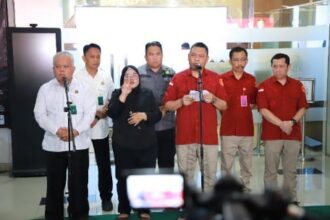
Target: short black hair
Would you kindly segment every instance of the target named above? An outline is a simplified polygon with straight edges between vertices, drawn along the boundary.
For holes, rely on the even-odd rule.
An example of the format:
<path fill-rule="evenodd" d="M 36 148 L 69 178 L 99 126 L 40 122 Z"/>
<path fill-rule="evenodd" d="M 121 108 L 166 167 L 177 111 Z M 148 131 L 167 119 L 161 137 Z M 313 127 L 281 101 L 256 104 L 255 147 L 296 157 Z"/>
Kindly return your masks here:
<path fill-rule="evenodd" d="M 195 43 L 191 46 L 190 53 L 191 51 L 194 47 L 198 47 L 203 48 L 205 49 L 207 54 L 209 53 L 209 50 L 206 44 L 202 42 L 197 42 Z"/>
<path fill-rule="evenodd" d="M 229 53 L 229 58 L 232 59 L 234 53 L 244 52 L 246 56 L 247 57 L 248 57 L 248 53 L 246 49 L 242 47 L 238 46 L 233 48 L 232 48 Z"/>
<path fill-rule="evenodd" d="M 156 46 L 160 48 L 161 52 L 162 53 L 163 53 L 162 46 L 160 42 L 158 41 L 150 41 L 152 42 L 148 42 L 145 46 L 145 54 L 147 54 L 147 52 L 149 48 L 149 47 L 154 46 Z"/>
<path fill-rule="evenodd" d="M 285 59 L 285 63 L 288 65 L 290 65 L 290 57 L 286 54 L 282 53 L 278 53 L 274 55 L 271 59 L 271 65 L 273 64 L 273 60 L 277 59 L 276 60 L 284 58 Z"/>
<path fill-rule="evenodd" d="M 101 48 L 98 44 L 92 43 L 89 44 L 85 45 L 83 48 L 83 54 L 86 55 L 86 53 L 87 53 L 89 49 L 94 48 L 98 49 L 101 53 Z"/>

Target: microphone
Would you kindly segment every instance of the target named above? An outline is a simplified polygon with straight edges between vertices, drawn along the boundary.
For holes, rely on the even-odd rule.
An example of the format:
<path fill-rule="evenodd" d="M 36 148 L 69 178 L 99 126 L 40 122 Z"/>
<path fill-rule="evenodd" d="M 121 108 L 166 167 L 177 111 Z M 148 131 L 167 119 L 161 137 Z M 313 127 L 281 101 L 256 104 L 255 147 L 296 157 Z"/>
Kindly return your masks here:
<path fill-rule="evenodd" d="M 63 83 L 66 93 L 68 90 L 68 82 L 66 77 L 64 77 L 63 79 Z"/>
<path fill-rule="evenodd" d="M 203 67 L 199 64 L 196 64 L 195 67 L 196 70 L 201 70 L 202 68 Z"/>
<path fill-rule="evenodd" d="M 202 74 L 201 75 L 202 66 L 200 64 L 196 64 L 195 67 L 195 68 L 198 72 L 198 76 L 201 80 Z"/>

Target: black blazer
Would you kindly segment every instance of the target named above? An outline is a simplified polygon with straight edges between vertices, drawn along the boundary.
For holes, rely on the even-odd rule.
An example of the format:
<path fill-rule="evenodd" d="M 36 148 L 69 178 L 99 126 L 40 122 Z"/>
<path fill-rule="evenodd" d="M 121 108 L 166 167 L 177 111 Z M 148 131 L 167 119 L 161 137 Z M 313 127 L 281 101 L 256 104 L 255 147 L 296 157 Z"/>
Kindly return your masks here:
<path fill-rule="evenodd" d="M 125 103 L 123 103 L 118 99 L 121 93 L 121 89 L 116 89 L 113 93 L 109 104 L 109 108 L 108 115 L 112 118 L 113 122 L 113 131 L 112 140 L 118 145 L 122 147 L 131 148 L 146 148 L 157 144 L 157 140 L 154 125 L 156 123 L 161 119 L 162 115 L 159 108 L 156 104 L 154 97 L 151 91 L 147 89 L 138 87 L 138 88 L 132 91 L 127 97 Z M 128 124 L 128 120 L 130 112 L 145 112 L 147 115 L 147 121 L 142 121 L 136 126 Z"/>

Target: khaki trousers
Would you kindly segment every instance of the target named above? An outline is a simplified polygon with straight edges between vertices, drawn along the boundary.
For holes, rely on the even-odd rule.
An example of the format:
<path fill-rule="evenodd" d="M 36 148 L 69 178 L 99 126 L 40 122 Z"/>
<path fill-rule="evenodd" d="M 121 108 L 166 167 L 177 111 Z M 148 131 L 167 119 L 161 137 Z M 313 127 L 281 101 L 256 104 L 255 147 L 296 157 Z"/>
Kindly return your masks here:
<path fill-rule="evenodd" d="M 252 176 L 252 167 L 253 145 L 253 136 L 222 136 L 221 162 L 221 176 L 230 175 L 235 157 L 238 151 L 240 169 L 241 181 L 245 188 L 250 191 L 251 190 L 250 185 L 250 180 Z"/>
<path fill-rule="evenodd" d="M 187 180 L 189 184 L 195 184 L 196 182 L 195 178 L 197 159 L 200 163 L 200 144 L 188 144 L 186 145 L 176 145 L 176 149 L 178 162 L 178 167 L 180 172 L 184 173 Z M 212 190 L 216 180 L 217 163 L 218 153 L 218 145 L 203 145 L 204 165 L 204 189 L 206 192 Z"/>
<path fill-rule="evenodd" d="M 277 178 L 277 174 L 279 166 L 280 159 L 282 160 L 283 174 L 283 189 L 288 190 L 290 194 L 292 201 L 297 201 L 297 195 L 296 191 L 297 185 L 297 177 L 296 168 L 299 154 L 301 147 L 301 142 L 293 140 L 273 140 L 269 141 L 265 141 L 265 168 L 264 181 L 265 187 L 278 187 Z"/>

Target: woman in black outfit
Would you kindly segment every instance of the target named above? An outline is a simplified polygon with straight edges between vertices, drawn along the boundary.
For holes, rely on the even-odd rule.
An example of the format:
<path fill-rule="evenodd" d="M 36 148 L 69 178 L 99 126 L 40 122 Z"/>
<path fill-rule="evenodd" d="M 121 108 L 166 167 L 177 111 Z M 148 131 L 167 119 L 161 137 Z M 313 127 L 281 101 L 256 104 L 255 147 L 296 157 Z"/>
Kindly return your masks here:
<path fill-rule="evenodd" d="M 154 97 L 151 91 L 140 87 L 140 76 L 138 70 L 135 66 L 129 65 L 123 68 L 120 80 L 121 88 L 114 91 L 109 104 L 109 115 L 113 120 L 113 129 L 112 144 L 115 158 L 117 185 L 117 190 L 119 202 L 118 210 L 119 214 L 118 219 L 128 219 L 131 211 L 127 195 L 126 184 L 126 179 L 122 174 L 124 170 L 140 168 L 155 168 L 155 164 L 157 152 L 157 144 L 154 124 L 161 119 L 161 112 L 155 102 Z M 144 209 L 138 211 L 140 219 L 145 220 L 150 220 L 150 210 Z"/>

